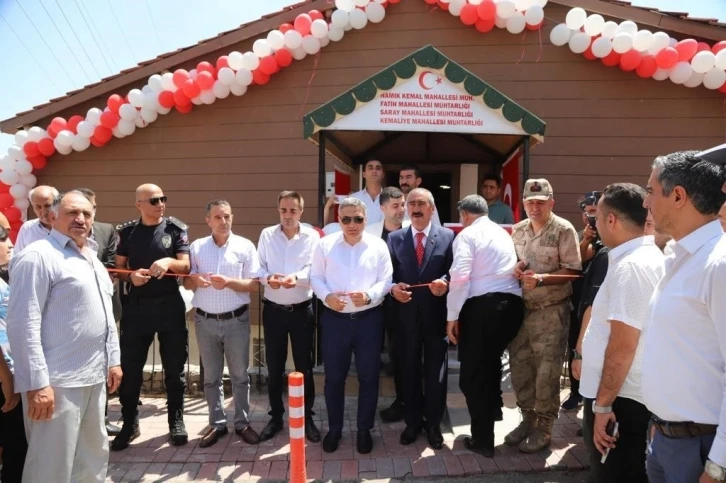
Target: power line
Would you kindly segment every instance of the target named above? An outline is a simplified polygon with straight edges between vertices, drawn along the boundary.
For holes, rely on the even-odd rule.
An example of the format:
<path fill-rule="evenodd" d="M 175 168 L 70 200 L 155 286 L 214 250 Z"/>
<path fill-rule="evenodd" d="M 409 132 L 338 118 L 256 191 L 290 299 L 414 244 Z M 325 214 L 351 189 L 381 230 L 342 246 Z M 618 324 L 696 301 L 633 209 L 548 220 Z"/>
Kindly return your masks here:
<path fill-rule="evenodd" d="M 157 29 L 155 24 L 153 15 L 149 5 L 148 1 L 143 2 L 145 3 L 147 10 L 150 16 L 151 22 L 155 32 L 157 40 L 159 44 L 160 49 L 163 51 L 163 46 Z"/>
<path fill-rule="evenodd" d="M 78 0 L 74 0 L 85 22 L 96 42 L 96 44 L 104 59 L 108 67 L 108 62 L 101 46 L 103 47 L 108 55 L 113 68 L 109 67 L 110 74 L 116 73 L 120 70 L 116 64 L 109 48 L 100 32 L 92 21 L 90 25 L 86 18 L 87 15 L 89 19 L 93 20 L 90 12 L 83 3 L 79 3 Z M 85 15 L 83 12 L 85 9 Z"/>
<path fill-rule="evenodd" d="M 120 21 L 116 15 L 112 5 L 109 0 L 107 0 L 107 3 L 109 7 L 116 22 L 116 24 L 121 32 L 127 46 L 132 55 L 132 60 L 135 62 L 136 57 L 126 35 L 124 31 L 121 27 Z"/>
<path fill-rule="evenodd" d="M 101 78 L 101 75 L 95 67 L 95 65 L 92 60 L 74 29 L 68 18 L 65 14 L 58 0 L 55 0 L 55 2 L 69 26 L 73 34 L 87 58 L 98 78 Z"/>
<path fill-rule="evenodd" d="M 38 0 L 42 7 L 54 26 L 56 30 L 65 44 L 69 51 L 81 68 L 88 81 L 91 82 L 91 78 L 86 71 L 85 68 L 79 60 L 74 51 L 70 46 L 61 32 L 56 23 L 46 8 L 41 0 Z M 19 4 L 18 0 L 15 2 Z"/>
<path fill-rule="evenodd" d="M 13 28 L 11 24 L 0 13 L 0 16 L 10 28 L 11 31 L 15 36 L 21 44 L 28 52 L 41 70 L 46 74 L 53 85 L 61 94 L 64 92 L 55 82 L 52 76 L 47 72 L 43 66 L 38 60 L 33 53 L 23 41 L 22 39 Z"/>
<path fill-rule="evenodd" d="M 24 9 L 20 3 L 16 0 L 16 2 L 20 7 L 24 14 L 36 31 L 45 45 L 54 57 L 72 84 L 75 86 L 75 82 L 74 81 L 67 70 L 64 65 L 59 59 L 45 39 L 35 24 Z"/>

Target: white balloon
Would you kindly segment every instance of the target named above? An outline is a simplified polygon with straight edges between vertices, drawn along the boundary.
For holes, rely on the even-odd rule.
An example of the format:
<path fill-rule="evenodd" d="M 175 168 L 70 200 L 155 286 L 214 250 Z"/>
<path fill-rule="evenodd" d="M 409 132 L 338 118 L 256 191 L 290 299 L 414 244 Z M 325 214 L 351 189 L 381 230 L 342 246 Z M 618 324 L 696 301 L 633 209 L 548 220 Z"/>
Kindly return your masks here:
<path fill-rule="evenodd" d="M 216 100 L 216 95 L 211 91 L 213 90 L 204 90 L 206 91 L 202 91 L 199 97 L 205 105 L 209 105 L 213 104 Z"/>
<path fill-rule="evenodd" d="M 291 52 L 294 59 L 297 60 L 303 60 L 307 55 L 307 54 L 304 49 L 301 46 Z"/>
<path fill-rule="evenodd" d="M 716 68 L 718 67 L 714 67 L 704 74 L 703 79 L 703 85 L 708 89 L 714 90 L 719 88 L 725 84 L 726 80 L 726 72 L 722 69 Z"/>
<path fill-rule="evenodd" d="M 75 135 L 73 140 L 71 146 L 75 151 L 83 151 L 87 149 L 90 145 L 90 139 L 91 138 L 79 135 Z"/>
<path fill-rule="evenodd" d="M 349 24 L 349 13 L 343 10 L 338 9 L 334 11 L 331 16 L 331 27 L 334 26 L 338 27 L 342 29 Z"/>
<path fill-rule="evenodd" d="M 14 159 L 8 155 L 4 156 L 4 157 L 0 158 L 0 171 L 4 170 L 13 169 L 15 164 L 15 159 Z"/>
<path fill-rule="evenodd" d="M 632 35 L 636 35 L 635 34 L 638 30 L 637 24 L 635 22 L 628 20 L 626 20 L 619 25 L 618 29 L 618 33 L 623 32 L 628 33 Z"/>
<path fill-rule="evenodd" d="M 533 7 L 533 2 L 530 0 L 514 0 L 515 8 L 517 11 L 524 12 L 528 10 L 532 5 Z"/>
<path fill-rule="evenodd" d="M 329 38 L 326 33 L 326 36 L 320 39 L 318 39 L 321 47 L 322 48 L 326 47 L 330 42 L 330 38 Z"/>
<path fill-rule="evenodd" d="M 354 10 L 355 9 L 355 5 L 353 1 L 354 0 L 335 0 L 335 6 L 340 10 L 346 12 L 350 12 Z"/>
<path fill-rule="evenodd" d="M 145 95 L 144 100 L 144 104 L 142 108 L 149 110 L 158 110 L 159 106 L 158 99 L 158 93 L 152 92 Z"/>
<path fill-rule="evenodd" d="M 203 104 L 203 102 L 199 96 L 196 97 L 191 99 L 192 104 L 196 105 L 198 106 Z"/>
<path fill-rule="evenodd" d="M 554 27 L 550 33 L 550 40 L 553 45 L 558 46 L 563 46 L 568 43 L 571 36 L 572 32 L 567 26 L 566 24 L 559 24 Z"/>
<path fill-rule="evenodd" d="M 601 35 L 608 38 L 612 40 L 617 33 L 618 28 L 618 24 L 613 21 L 606 21 L 601 30 Z"/>
<path fill-rule="evenodd" d="M 702 82 L 703 80 L 704 74 L 695 72 L 693 72 L 690 77 L 683 85 L 687 87 L 692 88 L 699 86 Z"/>
<path fill-rule="evenodd" d="M 344 28 L 344 29 L 346 32 L 352 30 L 353 28 L 353 27 L 350 23 L 350 21 Z"/>
<path fill-rule="evenodd" d="M 600 58 L 604 58 L 612 52 L 612 41 L 605 37 L 599 37 L 593 41 L 592 46 L 592 52 L 595 57 Z"/>
<path fill-rule="evenodd" d="M 16 161 L 14 160 L 24 159 L 24 153 L 23 149 L 16 145 L 11 145 L 8 149 L 8 155 L 11 160 Z"/>
<path fill-rule="evenodd" d="M 669 40 L 669 46 L 671 47 L 675 47 L 676 44 L 677 46 L 678 41 L 677 39 L 670 37 Z"/>
<path fill-rule="evenodd" d="M 0 181 L 7 185 L 11 186 L 15 184 L 19 181 L 20 177 L 12 168 L 8 170 L 3 170 L 0 174 Z"/>
<path fill-rule="evenodd" d="M 131 89 L 128 94 L 128 101 L 130 105 L 134 107 L 139 108 L 143 107 L 144 96 L 141 90 L 137 89 Z"/>
<path fill-rule="evenodd" d="M 137 117 L 138 113 L 135 107 L 130 104 L 122 104 L 119 110 L 119 115 L 121 119 L 133 122 L 133 120 Z"/>
<path fill-rule="evenodd" d="M 365 7 L 369 4 L 370 0 L 353 0 L 356 7 Z M 440 0 L 443 2 L 447 3 L 447 0 Z"/>
<path fill-rule="evenodd" d="M 228 56 L 227 61 L 229 68 L 230 68 L 236 71 L 243 67 L 243 55 L 237 51 L 232 51 Z"/>
<path fill-rule="evenodd" d="M 220 80 L 216 80 L 213 86 L 212 91 L 217 98 L 222 99 L 227 98 L 231 91 L 229 85 L 224 83 Z"/>
<path fill-rule="evenodd" d="M 590 44 L 591 39 L 590 36 L 583 32 L 575 32 L 571 37 L 569 41 L 569 47 L 573 53 L 580 54 L 586 51 Z"/>
<path fill-rule="evenodd" d="M 257 39 L 253 44 L 253 52 L 258 58 L 262 58 L 268 56 L 272 54 L 272 50 L 269 45 L 266 39 Z"/>
<path fill-rule="evenodd" d="M 327 36 L 328 30 L 328 25 L 326 21 L 321 19 L 317 19 L 312 22 L 311 27 L 311 33 L 314 37 L 319 39 Z M 380 4 L 375 4 L 378 5 Z"/>
<path fill-rule="evenodd" d="M 592 37 L 596 36 L 602 33 L 605 24 L 605 20 L 601 15 L 597 14 L 592 15 L 588 16 L 584 23 L 584 31 Z"/>
<path fill-rule="evenodd" d="M 142 94 L 146 95 L 154 92 L 149 85 L 144 85 L 141 89 Z"/>
<path fill-rule="evenodd" d="M 328 33 L 328 37 L 331 41 L 335 42 L 339 41 L 344 37 L 345 31 L 344 29 L 333 25 L 332 24 Z"/>
<path fill-rule="evenodd" d="M 656 72 L 652 75 L 653 80 L 662 81 L 669 78 L 669 70 L 665 69 L 657 68 Z"/>
<path fill-rule="evenodd" d="M 380 4 L 376 3 L 371 3 L 365 8 L 365 12 L 369 21 L 373 23 L 379 23 L 384 20 L 386 15 L 386 11 L 384 7 Z"/>
<path fill-rule="evenodd" d="M 612 45 L 613 49 L 616 53 L 622 54 L 628 51 L 632 48 L 633 38 L 631 34 L 625 32 L 621 32 L 616 35 L 612 41 Z"/>
<path fill-rule="evenodd" d="M 149 87 L 155 92 L 160 92 L 165 89 L 163 89 L 162 80 L 162 76 L 158 74 L 153 74 L 155 75 L 150 76 L 148 82 Z"/>
<path fill-rule="evenodd" d="M 305 52 L 310 55 L 314 55 L 320 51 L 320 42 L 316 38 L 311 35 L 306 35 L 303 39 L 302 43 L 302 47 Z"/>
<path fill-rule="evenodd" d="M 365 12 L 359 9 L 355 9 L 354 11 L 349 14 L 350 18 L 350 24 L 353 28 L 358 29 L 362 29 L 366 26 L 368 22 L 368 18 Z"/>
<path fill-rule="evenodd" d="M 173 92 L 177 90 L 177 88 L 173 81 L 173 73 L 168 72 L 161 75 L 161 81 L 163 89 L 169 91 Z"/>
<path fill-rule="evenodd" d="M 693 72 L 693 70 L 690 63 L 683 61 L 679 61 L 674 67 L 670 69 L 669 75 L 669 79 L 676 84 L 682 84 L 686 82 L 690 77 Z"/>
<path fill-rule="evenodd" d="M 24 160 L 18 160 L 15 164 L 14 169 L 17 173 L 17 174 L 21 176 L 30 174 L 32 172 L 33 168 L 32 164 L 28 160 L 22 159 Z"/>
<path fill-rule="evenodd" d="M 88 121 L 82 121 L 78 123 L 77 130 L 78 135 L 89 138 L 93 135 L 95 127 Z"/>
<path fill-rule="evenodd" d="M 139 117 L 148 123 L 151 123 L 155 121 L 158 117 L 158 113 L 156 109 L 151 110 L 153 109 L 142 108 L 140 112 L 140 116 Z"/>
<path fill-rule="evenodd" d="M 127 136 L 121 132 L 118 127 L 119 126 L 117 126 L 112 129 L 112 135 L 117 138 L 120 139 L 121 139 Z"/>
<path fill-rule="evenodd" d="M 28 132 L 24 130 L 20 130 L 14 135 L 15 144 L 22 148 L 24 145 L 28 140 Z"/>
<path fill-rule="evenodd" d="M 654 55 L 665 47 L 669 46 L 670 36 L 664 32 L 658 31 L 653 34 L 653 40 L 652 44 L 648 50 L 648 54 Z"/>
<path fill-rule="evenodd" d="M 532 26 L 539 25 L 544 19 L 544 10 L 540 7 L 535 5 L 529 7 L 524 13 L 524 17 L 527 24 Z"/>
<path fill-rule="evenodd" d="M 484 0 L 469 0 L 468 4 L 469 3 L 473 5 L 479 5 Z"/>
<path fill-rule="evenodd" d="M 169 114 L 167 113 L 171 112 L 172 108 L 168 108 L 160 106 L 158 110 L 157 111 L 159 114 L 164 115 Z"/>
<path fill-rule="evenodd" d="M 715 66 L 719 68 L 719 69 L 726 70 L 726 49 L 722 49 L 716 54 L 715 59 Z"/>
<path fill-rule="evenodd" d="M 102 113 L 101 109 L 95 108 L 91 108 L 87 113 L 86 117 L 86 121 L 91 124 L 92 127 L 97 127 L 100 123 L 100 117 Z"/>
<path fill-rule="evenodd" d="M 9 194 L 15 199 L 25 199 L 28 195 L 28 187 L 22 184 L 20 179 L 19 182 L 11 186 L 9 190 Z M 31 168 L 32 170 L 32 165 Z"/>
<path fill-rule="evenodd" d="M 192 80 L 196 80 L 198 76 L 198 73 L 196 69 L 191 69 L 189 72 L 189 76 Z"/>
<path fill-rule="evenodd" d="M 236 96 L 240 96 L 244 95 L 247 91 L 247 87 L 246 86 L 242 86 L 236 83 L 235 83 L 230 86 L 230 92 Z"/>
<path fill-rule="evenodd" d="M 235 81 L 235 72 L 231 68 L 227 67 L 222 67 L 218 72 L 218 80 L 222 83 L 226 85 L 232 85 Z"/>
<path fill-rule="evenodd" d="M 514 2 L 510 0 L 500 0 L 496 5 L 496 14 L 503 19 L 507 19 L 516 13 L 516 8 Z"/>
<path fill-rule="evenodd" d="M 235 77 L 236 83 L 242 86 L 249 86 L 253 80 L 253 76 L 252 71 L 244 68 L 237 72 Z M 235 83 L 229 83 L 230 86 Z"/>
<path fill-rule="evenodd" d="M 139 116 L 133 120 L 134 124 L 137 128 L 144 128 L 148 126 L 148 124 L 144 119 Z"/>
<path fill-rule="evenodd" d="M 57 135 L 55 139 L 59 146 L 66 147 L 71 146 L 73 139 L 74 134 L 70 131 L 66 130 L 61 130 Z"/>
<path fill-rule="evenodd" d="M 14 205 L 17 208 L 22 211 L 27 210 L 30 206 L 30 202 L 27 198 L 25 199 L 19 199 L 15 200 Z M 31 188 L 35 186 L 35 182 L 33 185 L 28 186 L 28 188 Z M 36 178 L 32 175 L 28 175 L 34 177 L 32 178 Z"/>
<path fill-rule="evenodd" d="M 267 36 L 267 43 L 270 48 L 274 50 L 279 50 L 284 47 L 284 34 L 278 30 L 271 30 Z"/>
<path fill-rule="evenodd" d="M 33 126 L 28 131 L 28 141 L 38 142 L 39 141 L 46 137 L 48 137 L 45 129 L 37 126 Z"/>
<path fill-rule="evenodd" d="M 543 8 L 547 5 L 548 1 L 549 0 L 533 0 L 533 4 Z"/>
<path fill-rule="evenodd" d="M 587 18 L 587 14 L 585 10 L 579 7 L 575 7 L 577 8 L 573 8 L 567 13 L 565 22 L 568 27 L 572 30 L 578 30 L 583 27 L 585 22 Z"/>
<path fill-rule="evenodd" d="M 510 33 L 515 34 L 521 33 L 525 29 L 526 23 L 524 15 L 520 12 L 516 12 L 506 20 L 506 28 Z"/>
<path fill-rule="evenodd" d="M 298 31 L 294 30 L 289 30 L 284 34 L 285 42 L 285 47 L 289 49 L 295 49 L 302 45 L 302 35 Z"/>
<path fill-rule="evenodd" d="M 645 52 L 652 46 L 653 42 L 653 33 L 648 30 L 639 30 L 634 34 L 633 39 L 633 49 L 639 52 Z"/>
<path fill-rule="evenodd" d="M 495 16 L 495 26 L 500 29 L 505 29 L 507 20 L 506 18 L 503 18 L 497 14 Z"/>
<path fill-rule="evenodd" d="M 705 73 L 710 71 L 715 65 L 715 55 L 710 51 L 701 51 L 696 53 L 694 57 L 692 58 L 691 63 L 693 70 L 700 73 Z"/>
<path fill-rule="evenodd" d="M 243 54 L 242 68 L 244 68 L 253 71 L 259 67 L 259 57 L 255 53 L 251 52 L 247 52 Z M 239 70 L 238 68 L 234 70 Z"/>
<path fill-rule="evenodd" d="M 32 174 L 28 174 L 20 177 L 20 183 L 21 183 L 28 188 L 31 188 L 35 186 L 37 182 L 37 180 L 36 176 Z M 16 202 L 16 207 L 17 205 L 17 200 Z M 26 201 L 30 201 L 28 200 L 26 199 Z"/>
<path fill-rule="evenodd" d="M 136 128 L 134 122 L 132 121 L 121 119 L 117 125 L 118 131 L 127 136 L 133 134 Z"/>
<path fill-rule="evenodd" d="M 461 11 L 466 4 L 466 0 L 453 0 L 450 2 L 449 9 L 449 13 L 454 16 L 456 17 L 460 16 Z"/>

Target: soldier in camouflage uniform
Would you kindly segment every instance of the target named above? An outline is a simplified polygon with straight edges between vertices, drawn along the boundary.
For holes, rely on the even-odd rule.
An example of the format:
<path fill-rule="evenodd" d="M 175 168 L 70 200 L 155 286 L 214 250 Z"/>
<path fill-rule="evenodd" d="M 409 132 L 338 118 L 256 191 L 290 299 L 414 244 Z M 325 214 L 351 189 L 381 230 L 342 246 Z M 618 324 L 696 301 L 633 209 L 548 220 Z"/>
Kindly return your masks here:
<path fill-rule="evenodd" d="M 571 276 L 579 274 L 582 266 L 576 231 L 570 222 L 552 213 L 554 202 L 551 184 L 546 179 L 531 179 L 526 182 L 523 195 L 524 205 L 528 218 L 513 227 L 512 235 L 518 259 L 514 275 L 521 281 L 525 306 L 525 318 L 521 329 L 509 346 L 512 382 L 523 417 L 518 427 L 506 436 L 505 443 L 518 446 L 521 451 L 527 453 L 537 452 L 549 446 L 554 420 L 558 417 L 560 380 L 566 347 L 571 306 L 570 297 L 572 293 Z"/>

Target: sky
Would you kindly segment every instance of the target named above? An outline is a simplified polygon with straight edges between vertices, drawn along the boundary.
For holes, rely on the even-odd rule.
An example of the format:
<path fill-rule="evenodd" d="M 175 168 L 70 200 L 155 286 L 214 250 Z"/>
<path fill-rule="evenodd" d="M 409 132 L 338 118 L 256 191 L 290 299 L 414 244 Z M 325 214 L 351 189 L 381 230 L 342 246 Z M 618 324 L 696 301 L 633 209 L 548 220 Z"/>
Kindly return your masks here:
<path fill-rule="evenodd" d="M 0 119 L 7 119 L 15 114 L 130 67 L 160 54 L 193 44 L 293 3 L 295 0 L 141 0 L 0 0 Z M 692 16 L 719 18 L 726 22 L 726 0 L 701 0 L 690 2 L 683 0 L 633 0 L 633 4 L 675 11 L 687 9 Z M 4 153 L 13 142 L 13 136 L 0 134 L 0 153 Z"/>

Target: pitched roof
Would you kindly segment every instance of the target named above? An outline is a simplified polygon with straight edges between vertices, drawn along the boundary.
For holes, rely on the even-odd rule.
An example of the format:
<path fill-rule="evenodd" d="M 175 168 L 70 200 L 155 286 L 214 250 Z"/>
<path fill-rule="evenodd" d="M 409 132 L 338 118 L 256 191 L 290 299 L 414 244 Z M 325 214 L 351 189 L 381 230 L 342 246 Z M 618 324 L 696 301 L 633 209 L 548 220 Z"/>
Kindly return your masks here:
<path fill-rule="evenodd" d="M 296 16 L 313 9 L 325 12 L 334 8 L 334 2 L 330 0 L 305 0 L 264 16 L 257 20 L 246 23 L 237 28 L 220 33 L 213 37 L 201 40 L 196 44 L 162 54 L 153 59 L 140 62 L 135 66 L 80 88 L 19 113 L 13 117 L 0 122 L 0 132 L 14 134 L 21 126 L 30 125 L 50 116 L 101 95 L 108 93 L 145 78 L 220 49 L 263 34 L 277 27 L 282 23 L 293 21 Z M 551 2 L 572 7 L 580 6 L 590 13 L 597 13 L 623 19 L 630 19 L 638 23 L 701 38 L 716 40 L 726 40 L 726 23 L 713 19 L 689 17 L 687 12 L 662 11 L 654 8 L 634 6 L 627 0 L 554 0 Z"/>

